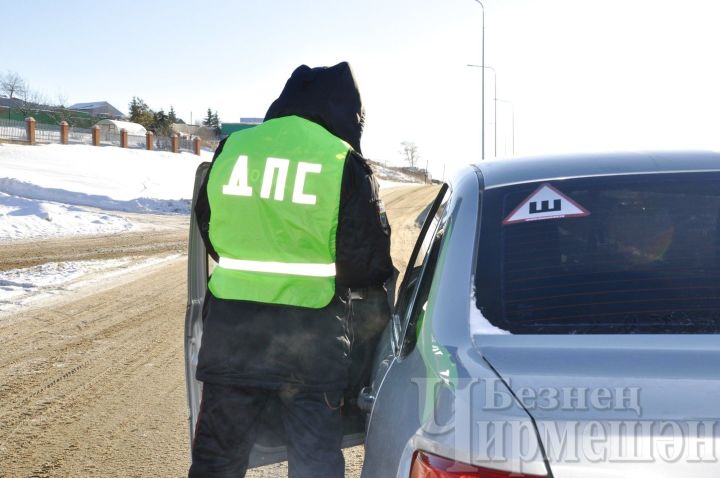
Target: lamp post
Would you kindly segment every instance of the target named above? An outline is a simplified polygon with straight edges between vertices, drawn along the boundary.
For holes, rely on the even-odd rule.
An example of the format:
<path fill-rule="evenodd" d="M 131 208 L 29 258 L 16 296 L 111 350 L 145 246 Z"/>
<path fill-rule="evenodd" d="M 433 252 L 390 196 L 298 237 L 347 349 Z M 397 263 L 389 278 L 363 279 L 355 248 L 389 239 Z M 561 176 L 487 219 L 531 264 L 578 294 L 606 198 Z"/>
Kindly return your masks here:
<path fill-rule="evenodd" d="M 485 160 L 485 79 L 484 75 L 485 57 L 485 22 L 484 7 L 483 3 L 479 0 L 474 0 L 482 7 L 482 47 L 481 62 L 483 67 L 481 76 L 482 78 L 482 85 L 481 89 L 482 101 L 482 112 L 481 116 L 482 126 L 482 140 L 481 159 Z"/>
<path fill-rule="evenodd" d="M 471 64 L 467 64 L 468 67 L 482 68 L 484 73 L 484 69 L 492 70 L 494 77 L 494 139 L 494 157 L 497 157 L 497 72 L 493 67 L 480 65 Z M 483 99 L 483 111 L 484 109 L 484 97 Z M 483 129 L 484 132 L 484 126 Z"/>
<path fill-rule="evenodd" d="M 510 101 L 502 99 L 496 98 L 496 102 L 502 102 L 510 105 L 511 107 L 512 129 L 512 155 L 515 156 L 515 129 L 514 108 L 514 104 Z"/>

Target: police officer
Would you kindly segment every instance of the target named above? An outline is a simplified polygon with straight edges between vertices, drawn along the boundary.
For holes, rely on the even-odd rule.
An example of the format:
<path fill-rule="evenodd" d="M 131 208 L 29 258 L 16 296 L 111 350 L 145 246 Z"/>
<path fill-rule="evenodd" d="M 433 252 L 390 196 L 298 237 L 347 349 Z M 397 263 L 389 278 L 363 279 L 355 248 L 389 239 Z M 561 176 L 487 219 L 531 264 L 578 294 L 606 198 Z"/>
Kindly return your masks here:
<path fill-rule="evenodd" d="M 348 386 L 349 355 L 352 342 L 350 296 L 378 293 L 393 271 L 390 255 L 390 232 L 371 169 L 361 155 L 360 144 L 364 115 L 359 93 L 349 65 L 344 62 L 332 67 L 310 68 L 304 65 L 294 70 L 279 98 L 271 105 L 262 124 L 230 135 L 218 148 L 196 203 L 195 214 L 209 254 L 218 262 L 209 282 L 203 313 L 204 327 L 196 378 L 205 384 L 192 452 L 191 477 L 244 477 L 263 411 L 272 400 L 281 402 L 280 413 L 288 444 L 289 477 L 343 477 L 345 465 L 341 451 L 343 390 Z"/>

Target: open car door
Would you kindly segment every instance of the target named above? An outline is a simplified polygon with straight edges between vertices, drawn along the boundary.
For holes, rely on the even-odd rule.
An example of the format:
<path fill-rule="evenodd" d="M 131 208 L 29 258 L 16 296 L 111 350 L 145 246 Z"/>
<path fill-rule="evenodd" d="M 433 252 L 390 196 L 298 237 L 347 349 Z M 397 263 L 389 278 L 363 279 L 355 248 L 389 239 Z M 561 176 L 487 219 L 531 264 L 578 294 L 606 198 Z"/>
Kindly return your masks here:
<path fill-rule="evenodd" d="M 203 331 L 202 310 L 209 275 L 214 264 L 208 255 L 195 219 L 194 207 L 200 187 L 212 163 L 201 163 L 196 172 L 189 230 L 188 263 L 188 295 L 185 326 L 185 359 L 187 394 L 189 415 L 188 419 L 190 443 L 193 442 L 202 394 L 202 383 L 195 380 L 195 375 Z M 287 460 L 286 441 L 280 413 L 280 402 L 271 400 L 264 411 L 256 441 L 250 457 L 249 468 L 254 468 Z M 343 448 L 363 444 L 365 431 L 364 414 L 357 407 L 354 401 L 348 401 L 343 409 L 345 434 L 343 442 Z"/>

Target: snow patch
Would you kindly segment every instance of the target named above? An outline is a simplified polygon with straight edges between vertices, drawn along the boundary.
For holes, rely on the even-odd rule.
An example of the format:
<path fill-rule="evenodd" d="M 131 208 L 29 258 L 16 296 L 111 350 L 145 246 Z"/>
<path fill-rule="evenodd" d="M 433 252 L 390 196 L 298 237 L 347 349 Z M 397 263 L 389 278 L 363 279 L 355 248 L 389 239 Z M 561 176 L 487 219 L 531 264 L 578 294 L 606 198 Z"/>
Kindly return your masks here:
<path fill-rule="evenodd" d="M 471 301 L 470 306 L 470 329 L 471 335 L 510 335 L 510 332 L 495 326 L 485 317 L 477 306 L 476 294 L 475 293 L 475 289 L 473 286 L 473 292 L 470 297 Z"/>
<path fill-rule="evenodd" d="M 130 200 L 116 200 L 107 196 L 86 194 L 82 192 L 77 192 L 54 188 L 46 188 L 29 183 L 9 178 L 0 178 L 0 193 L 29 199 L 53 201 L 68 204 L 93 207 L 106 210 L 142 213 L 170 213 L 189 214 L 191 199 L 156 199 L 143 197 Z"/>
<path fill-rule="evenodd" d="M 105 234 L 129 231 L 133 228 L 133 224 L 123 217 L 85 209 L 74 206 L 29 198 L 13 196 L 0 192 L 0 241 L 54 237 L 72 234 Z"/>
<path fill-rule="evenodd" d="M 59 297 L 72 291 L 85 287 L 90 287 L 104 280 L 140 270 L 150 266 L 178 258 L 179 254 L 149 258 L 138 261 L 134 258 L 128 257 L 106 260 L 74 261 L 47 263 L 27 268 L 0 271 L 0 317 L 9 313 L 13 313 L 36 302 Z"/>

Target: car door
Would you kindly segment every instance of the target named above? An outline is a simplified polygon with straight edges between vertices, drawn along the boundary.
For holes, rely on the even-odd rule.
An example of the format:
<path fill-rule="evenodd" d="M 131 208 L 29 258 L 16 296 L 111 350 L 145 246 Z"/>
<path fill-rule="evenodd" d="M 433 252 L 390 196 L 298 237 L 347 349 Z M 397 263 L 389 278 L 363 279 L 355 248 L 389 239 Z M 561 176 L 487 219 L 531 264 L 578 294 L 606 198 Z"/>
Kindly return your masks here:
<path fill-rule="evenodd" d="M 399 458 L 409 438 L 419 426 L 420 404 L 417 398 L 417 387 L 408 377 L 425 377 L 425 366 L 418 354 L 412 354 L 416 338 L 416 326 L 423 313 L 443 236 L 442 224 L 450 196 L 450 188 L 444 184 L 429 210 L 412 253 L 400 287 L 394 313 L 378 352 L 372 385 L 364 390 L 360 401 L 368 407 L 372 407 L 368 422 L 365 445 L 366 451 L 363 477 L 395 476 L 398 469 Z"/>
<path fill-rule="evenodd" d="M 188 253 L 188 293 L 185 326 L 185 361 L 190 444 L 193 440 L 202 396 L 202 383 L 195 379 L 195 375 L 203 331 L 202 310 L 209 275 L 212 273 L 213 261 L 208 255 L 195 219 L 194 207 L 200 187 L 212 164 L 206 162 L 199 165 L 196 172 L 190 222 Z M 279 402 L 271 401 L 264 411 L 254 448 L 251 453 L 249 468 L 285 461 L 287 453 L 282 424 L 280 420 Z M 344 432 L 343 448 L 362 444 L 364 437 L 364 422 L 362 414 L 344 411 Z"/>

